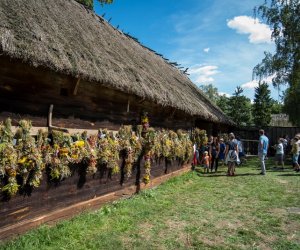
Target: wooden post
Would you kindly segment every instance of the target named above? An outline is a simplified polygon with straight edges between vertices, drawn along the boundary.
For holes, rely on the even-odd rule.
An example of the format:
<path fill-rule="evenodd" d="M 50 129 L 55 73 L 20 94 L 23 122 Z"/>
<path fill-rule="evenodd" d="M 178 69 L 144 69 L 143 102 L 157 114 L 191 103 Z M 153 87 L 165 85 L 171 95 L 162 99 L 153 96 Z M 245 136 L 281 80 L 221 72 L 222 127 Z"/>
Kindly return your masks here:
<path fill-rule="evenodd" d="M 73 95 L 77 95 L 77 93 L 80 81 L 80 78 L 78 78 L 75 84 L 73 91 Z"/>
<path fill-rule="evenodd" d="M 63 131 L 61 132 L 69 133 L 67 129 L 66 128 L 62 128 L 54 126 L 52 126 L 52 117 L 53 109 L 54 105 L 52 103 L 49 108 L 48 117 L 48 129 L 50 133 L 52 130 Z"/>
<path fill-rule="evenodd" d="M 49 108 L 48 117 L 47 123 L 48 129 L 52 126 L 52 118 L 53 108 L 53 104 L 51 104 Z"/>
<path fill-rule="evenodd" d="M 127 113 L 129 113 L 130 109 L 130 100 L 128 98 L 127 109 Z"/>

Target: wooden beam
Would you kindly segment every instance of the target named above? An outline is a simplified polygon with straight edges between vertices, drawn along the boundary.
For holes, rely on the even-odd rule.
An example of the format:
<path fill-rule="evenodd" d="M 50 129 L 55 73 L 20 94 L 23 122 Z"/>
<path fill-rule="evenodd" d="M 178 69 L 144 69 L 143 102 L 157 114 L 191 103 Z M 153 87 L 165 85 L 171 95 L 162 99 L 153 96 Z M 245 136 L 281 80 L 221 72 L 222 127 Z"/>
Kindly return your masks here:
<path fill-rule="evenodd" d="M 128 98 L 127 109 L 127 113 L 131 112 L 130 111 L 130 100 Z"/>
<path fill-rule="evenodd" d="M 78 78 L 75 84 L 73 91 L 73 95 L 77 95 L 77 92 L 79 87 L 80 81 L 82 79 Z"/>
<path fill-rule="evenodd" d="M 142 104 L 145 100 L 145 98 L 141 99 L 139 102 L 138 100 L 138 104 Z"/>
<path fill-rule="evenodd" d="M 169 117 L 172 118 L 173 118 L 176 111 L 176 109 L 173 109 L 173 110 Z"/>

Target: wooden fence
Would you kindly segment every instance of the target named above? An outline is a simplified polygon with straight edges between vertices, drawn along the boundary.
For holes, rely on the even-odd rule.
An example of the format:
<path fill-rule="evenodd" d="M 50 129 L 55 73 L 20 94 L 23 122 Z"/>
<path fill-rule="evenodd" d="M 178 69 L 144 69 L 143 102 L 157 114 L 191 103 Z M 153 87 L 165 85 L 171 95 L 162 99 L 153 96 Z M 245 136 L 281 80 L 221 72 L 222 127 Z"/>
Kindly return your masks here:
<path fill-rule="evenodd" d="M 245 150 L 247 154 L 255 155 L 257 154 L 257 150 L 259 134 L 258 135 L 259 128 L 255 127 L 239 127 L 241 128 L 237 128 L 233 131 L 236 136 L 240 138 L 243 142 Z M 291 140 L 297 133 L 300 133 L 300 127 L 268 127 L 264 128 L 266 136 L 270 139 L 269 140 L 270 146 L 271 146 L 275 145 L 280 137 L 288 136 Z M 274 149 L 270 148 L 270 155 L 274 154 Z"/>

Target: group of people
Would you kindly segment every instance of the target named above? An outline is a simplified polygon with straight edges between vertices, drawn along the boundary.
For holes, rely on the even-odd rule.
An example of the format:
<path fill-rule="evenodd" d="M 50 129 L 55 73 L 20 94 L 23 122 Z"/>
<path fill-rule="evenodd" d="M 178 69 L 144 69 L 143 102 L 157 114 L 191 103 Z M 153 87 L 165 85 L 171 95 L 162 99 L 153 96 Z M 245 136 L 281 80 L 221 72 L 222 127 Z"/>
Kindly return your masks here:
<path fill-rule="evenodd" d="M 193 166 L 200 164 L 204 167 L 204 173 L 217 172 L 220 161 L 228 166 L 227 175 L 230 176 L 235 176 L 235 167 L 241 163 L 241 159 L 245 156 L 242 143 L 233 133 L 230 133 L 227 142 L 225 143 L 223 138 L 216 137 L 210 136 L 207 144 L 198 146 L 194 144 L 194 159 Z M 300 171 L 299 161 L 300 149 L 300 135 L 296 135 L 291 141 L 290 144 L 285 138 L 279 138 L 277 143 L 274 147 L 276 150 L 276 154 L 275 156 L 276 168 L 280 163 L 283 169 L 284 166 L 284 160 L 287 148 L 291 144 L 292 161 L 293 159 L 294 170 L 298 172 Z M 265 131 L 262 129 L 259 130 L 258 151 L 258 156 L 260 161 L 261 169 L 260 175 L 266 175 L 266 170 L 265 161 L 268 153 L 269 147 L 269 138 L 265 135 Z"/>
<path fill-rule="evenodd" d="M 195 152 L 196 156 L 194 159 L 194 165 L 202 164 L 204 168 L 205 172 L 214 171 L 217 172 L 219 164 L 219 160 L 224 162 L 225 152 L 225 147 L 224 140 L 221 138 L 210 136 L 207 144 L 199 146 L 198 148 L 195 144 Z"/>
<path fill-rule="evenodd" d="M 291 153 L 292 157 L 292 159 L 293 167 L 296 172 L 300 172 L 299 160 L 300 150 L 300 136 L 298 133 L 292 140 L 288 140 L 285 138 L 279 138 L 277 144 L 272 147 L 276 150 L 275 161 L 276 168 L 278 168 L 278 165 L 281 165 L 282 170 L 284 167 L 284 161 L 289 153 Z"/>
<path fill-rule="evenodd" d="M 235 172 L 235 166 L 240 163 L 240 158 L 244 156 L 244 154 L 241 141 L 235 138 L 234 134 L 230 132 L 228 141 L 225 143 L 223 138 L 210 136 L 208 140 L 207 144 L 198 146 L 194 144 L 194 166 L 201 164 L 204 168 L 204 173 L 217 172 L 218 170 L 219 163 L 224 164 L 224 163 L 228 165 L 228 175 L 233 176 Z"/>

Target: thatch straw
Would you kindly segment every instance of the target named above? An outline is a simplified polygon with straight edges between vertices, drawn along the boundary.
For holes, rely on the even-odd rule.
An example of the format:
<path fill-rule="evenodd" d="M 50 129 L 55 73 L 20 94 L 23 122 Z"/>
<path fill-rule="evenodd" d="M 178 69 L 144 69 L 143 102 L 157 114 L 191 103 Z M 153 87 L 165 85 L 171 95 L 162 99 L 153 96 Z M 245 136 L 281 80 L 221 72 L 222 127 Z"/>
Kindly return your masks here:
<path fill-rule="evenodd" d="M 108 87 L 131 93 L 158 103 L 163 106 L 170 106 L 209 121 L 227 123 L 232 123 L 216 106 L 212 104 L 192 82 L 180 70 L 166 62 L 162 57 L 147 49 L 106 22 L 103 18 L 98 16 L 92 11 L 88 10 L 82 5 L 73 0 L 0 0 L 0 53 L 21 60 L 34 66 L 43 66 L 58 72 L 74 76 L 79 76 L 83 79 L 93 82 L 103 83 Z"/>

